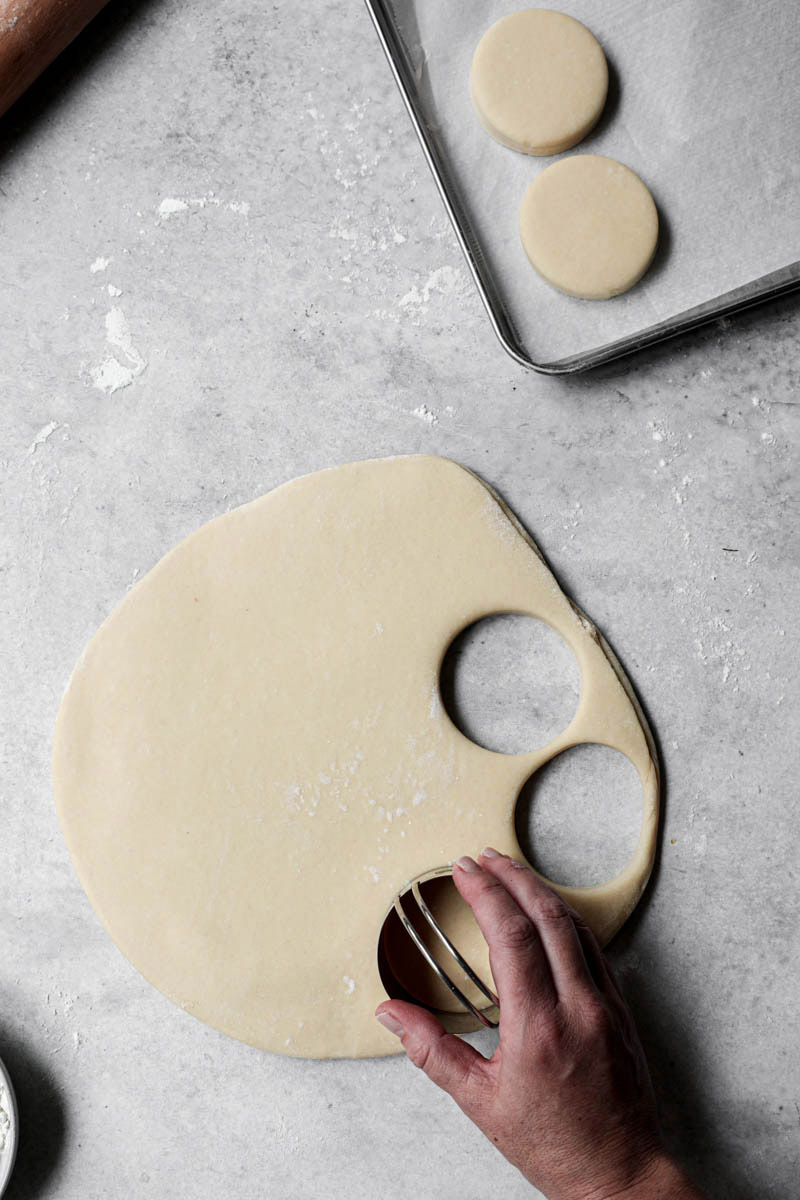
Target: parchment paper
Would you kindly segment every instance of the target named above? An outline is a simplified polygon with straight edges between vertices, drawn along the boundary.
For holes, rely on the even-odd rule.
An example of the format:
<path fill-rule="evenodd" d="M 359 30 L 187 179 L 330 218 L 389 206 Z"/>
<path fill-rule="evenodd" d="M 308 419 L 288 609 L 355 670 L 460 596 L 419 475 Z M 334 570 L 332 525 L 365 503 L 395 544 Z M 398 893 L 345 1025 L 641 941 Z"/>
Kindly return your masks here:
<path fill-rule="evenodd" d="M 413 66 L 430 124 L 435 127 L 477 235 L 521 340 L 536 360 L 553 360 L 607 344 L 800 260 L 800 7 L 792 0 L 681 0 L 660 4 L 643 0 L 571 0 L 564 10 L 586 23 L 599 39 L 609 60 L 611 83 L 605 111 L 597 128 L 572 153 L 604 153 L 632 167 L 650 187 L 659 209 L 661 228 L 657 258 L 644 280 L 625 296 L 596 303 L 561 296 L 538 278 L 523 252 L 518 232 L 519 202 L 532 179 L 555 159 L 522 155 L 497 144 L 478 123 L 467 86 L 473 51 L 483 33 L 497 19 L 521 5 L 496 0 L 395 0 L 391 7 Z"/>

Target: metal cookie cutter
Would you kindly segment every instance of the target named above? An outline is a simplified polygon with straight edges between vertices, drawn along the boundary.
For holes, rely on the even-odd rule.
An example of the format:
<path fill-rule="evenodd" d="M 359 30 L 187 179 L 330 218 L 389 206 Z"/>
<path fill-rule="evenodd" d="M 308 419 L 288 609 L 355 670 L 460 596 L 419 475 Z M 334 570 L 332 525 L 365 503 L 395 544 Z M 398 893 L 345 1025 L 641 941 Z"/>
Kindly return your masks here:
<path fill-rule="evenodd" d="M 421 886 L 432 880 L 452 876 L 451 866 L 444 866 L 427 872 L 417 877 L 394 899 L 394 911 L 414 944 L 433 972 L 463 1008 L 486 1028 L 497 1028 L 499 1021 L 499 1000 L 497 996 L 472 968 L 448 936 L 432 912 L 421 892 Z M 422 916 L 449 954 L 472 983 L 487 999 L 490 1008 L 482 1011 L 466 995 L 439 963 L 418 932 L 403 905 L 402 900 L 412 898 Z"/>

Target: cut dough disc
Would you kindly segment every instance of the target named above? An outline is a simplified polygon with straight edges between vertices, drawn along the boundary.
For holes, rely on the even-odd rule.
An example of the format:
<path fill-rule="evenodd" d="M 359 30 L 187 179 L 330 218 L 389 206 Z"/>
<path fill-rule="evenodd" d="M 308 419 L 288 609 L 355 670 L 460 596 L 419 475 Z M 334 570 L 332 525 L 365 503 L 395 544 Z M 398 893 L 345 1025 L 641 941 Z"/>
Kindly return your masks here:
<path fill-rule="evenodd" d="M 485 33 L 474 54 L 470 79 L 470 91 L 477 114 L 490 134 L 503 144 L 522 152 L 539 156 L 556 154 L 575 145 L 593 129 L 604 107 L 608 85 L 608 71 L 605 54 L 594 36 L 582 23 L 562 13 L 540 9 L 526 9 L 504 17 Z"/>
<path fill-rule="evenodd" d="M 520 858 L 514 825 L 515 800 L 530 774 L 572 744 L 587 740 L 611 745 L 633 760 L 643 784 L 642 835 L 632 860 L 616 878 L 598 887 L 558 889 L 582 912 L 602 942 L 612 936 L 640 898 L 652 865 L 657 827 L 658 777 L 651 739 L 619 666 L 597 632 L 566 598 L 528 537 L 485 485 L 455 463 L 429 456 L 354 463 L 298 479 L 206 525 L 165 556 L 122 601 L 93 638 L 74 671 L 58 716 L 54 750 L 55 798 L 69 850 L 89 898 L 119 947 L 147 978 L 180 1006 L 225 1033 L 275 1052 L 316 1058 L 400 1053 L 399 1043 L 373 1017 L 384 995 L 378 964 L 379 935 L 396 894 L 418 875 L 490 844 Z M 580 704 L 568 727 L 547 745 L 518 756 L 493 753 L 467 740 L 449 719 L 438 693 L 441 663 L 454 636 L 483 615 L 512 611 L 544 619 L 564 637 L 579 662 L 582 684 Z M 489 979 L 486 945 L 458 933 L 464 956 Z"/>
<path fill-rule="evenodd" d="M 652 196 L 644 183 L 631 169 L 608 157 L 593 155 L 575 155 L 548 166 L 532 183 L 523 198 L 520 214 L 520 233 L 525 251 L 533 266 L 550 285 L 569 295 L 585 299 L 607 299 L 627 291 L 641 278 L 653 260 L 658 237 L 658 215 Z"/>

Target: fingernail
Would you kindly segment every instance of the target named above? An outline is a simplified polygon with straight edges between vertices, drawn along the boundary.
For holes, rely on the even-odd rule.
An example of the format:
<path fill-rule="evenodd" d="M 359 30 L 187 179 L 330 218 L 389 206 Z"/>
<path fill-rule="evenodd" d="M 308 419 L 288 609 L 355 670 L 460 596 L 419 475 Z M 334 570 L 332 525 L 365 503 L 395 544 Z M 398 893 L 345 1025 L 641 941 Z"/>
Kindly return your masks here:
<path fill-rule="evenodd" d="M 376 1014 L 377 1019 L 389 1032 L 398 1037 L 402 1037 L 405 1031 L 401 1023 L 394 1018 L 390 1013 L 386 1012 Z"/>
<path fill-rule="evenodd" d="M 470 856 L 463 856 L 456 861 L 454 865 L 467 873 L 475 873 L 481 870 L 476 862 Z"/>
<path fill-rule="evenodd" d="M 488 859 L 503 858 L 507 856 L 505 856 L 495 849 L 491 847 L 486 847 L 481 852 L 480 856 Z"/>

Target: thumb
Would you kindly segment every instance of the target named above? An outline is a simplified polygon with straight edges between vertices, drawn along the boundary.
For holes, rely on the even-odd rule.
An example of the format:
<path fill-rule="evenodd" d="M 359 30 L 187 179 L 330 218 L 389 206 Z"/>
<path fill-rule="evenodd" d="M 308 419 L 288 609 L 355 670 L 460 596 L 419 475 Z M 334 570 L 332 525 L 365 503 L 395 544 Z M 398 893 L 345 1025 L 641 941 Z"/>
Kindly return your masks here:
<path fill-rule="evenodd" d="M 410 1061 L 446 1092 L 465 1110 L 474 1109 L 480 1092 L 487 1084 L 488 1063 L 475 1049 L 455 1035 L 447 1034 L 432 1013 L 416 1005 L 398 1000 L 391 1000 L 380 1005 L 375 1014 L 379 1021 L 400 1039 Z"/>

